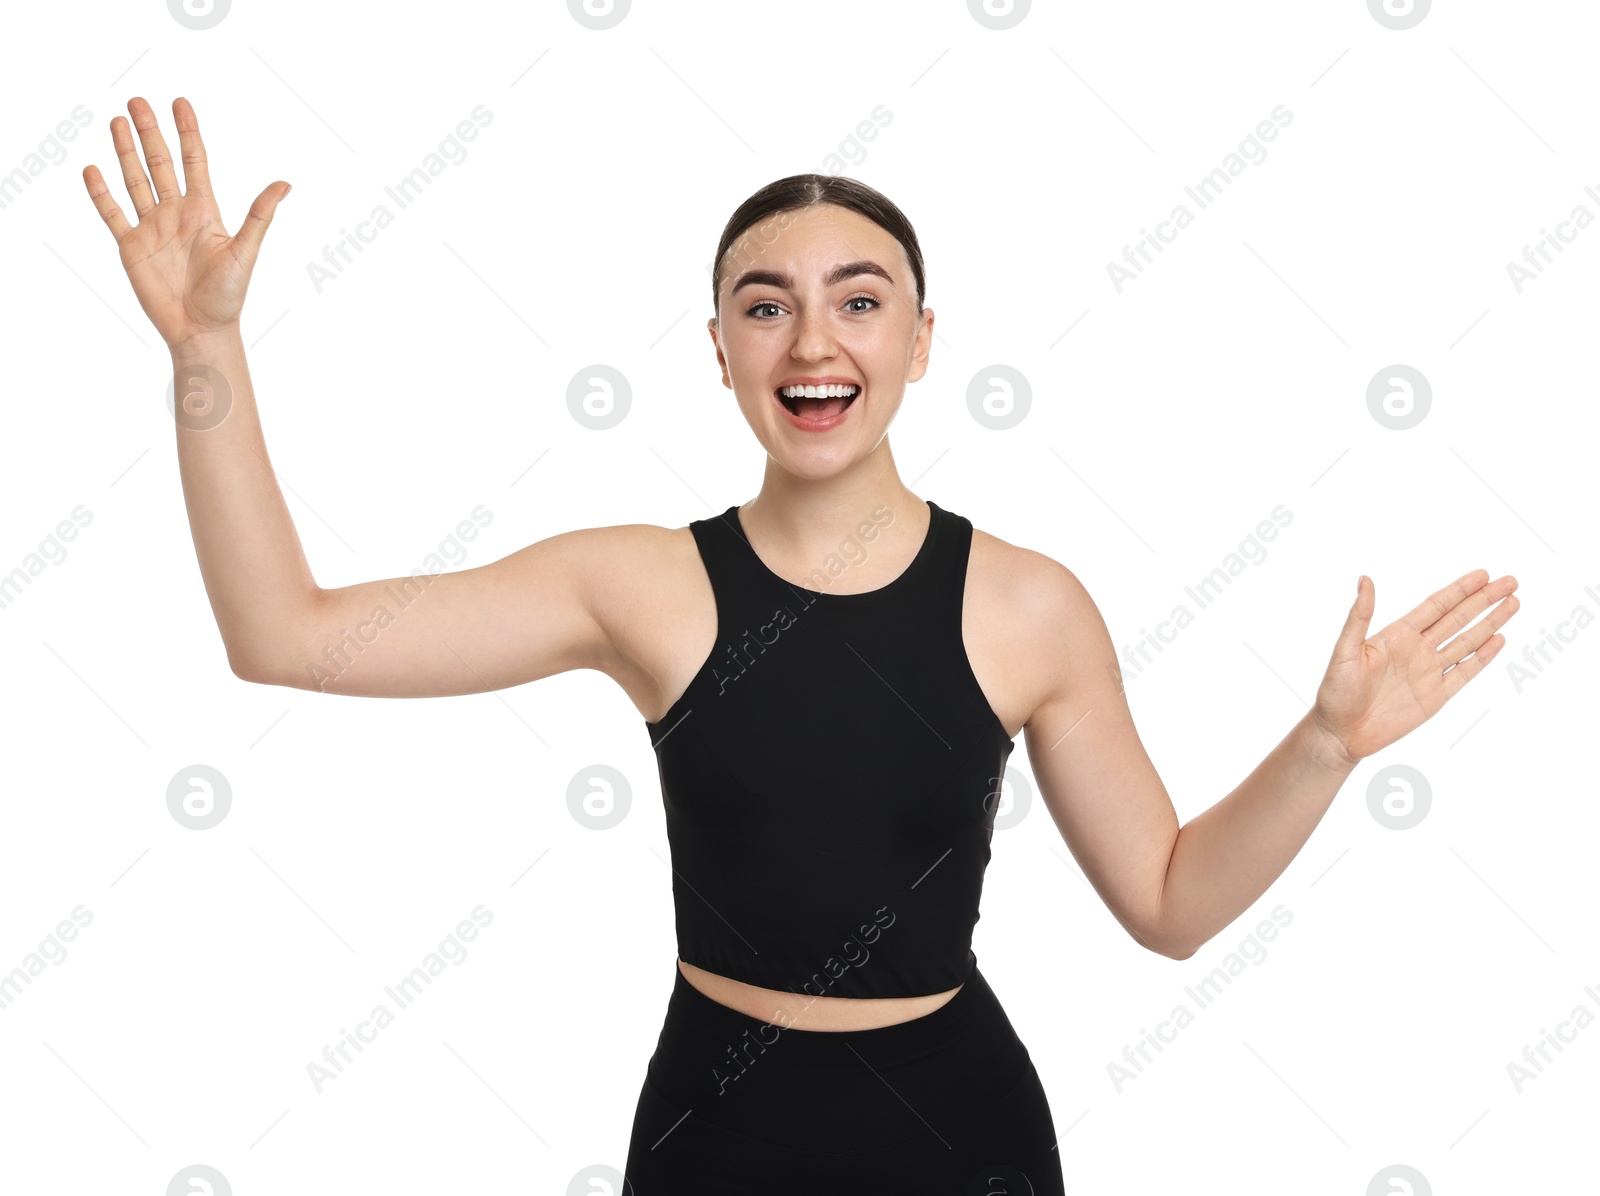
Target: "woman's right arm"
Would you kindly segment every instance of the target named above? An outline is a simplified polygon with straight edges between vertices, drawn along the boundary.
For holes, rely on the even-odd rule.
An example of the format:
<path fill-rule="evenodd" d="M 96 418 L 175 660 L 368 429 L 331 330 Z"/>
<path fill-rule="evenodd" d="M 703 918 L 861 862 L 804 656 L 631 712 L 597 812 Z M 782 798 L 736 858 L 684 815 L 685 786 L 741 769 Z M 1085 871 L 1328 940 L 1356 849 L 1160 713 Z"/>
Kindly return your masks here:
<path fill-rule="evenodd" d="M 193 340 L 172 348 L 179 381 L 201 366 L 218 372 L 232 393 L 226 418 L 211 427 L 195 428 L 178 419 L 179 471 L 202 578 L 234 673 L 248 681 L 357 696 L 404 697 L 443 696 L 500 689 L 581 667 L 620 676 L 604 626 L 623 560 L 636 560 L 653 528 L 636 525 L 585 529 L 555 535 L 481 567 L 431 575 L 402 576 L 326 590 L 316 585 L 267 454 L 240 337 L 236 332 Z"/>
<path fill-rule="evenodd" d="M 181 98 L 173 103 L 188 191 L 180 192 L 174 167 L 151 106 L 137 97 L 128 104 L 150 172 L 145 175 L 126 119 L 113 118 L 110 131 L 138 223 L 127 220 L 95 166 L 83 171 L 88 192 L 113 235 L 140 304 L 170 348 L 174 372 L 175 418 L 181 481 L 200 570 L 233 672 L 249 681 L 365 696 L 435 696 L 498 689 L 571 669 L 594 668 L 616 676 L 623 667 L 603 624 L 619 558 L 659 529 L 635 525 L 580 530 L 550 537 L 488 565 L 452 573 L 401 577 L 328 590 L 316 586 L 268 457 L 238 326 L 246 288 L 267 226 L 290 185 L 275 181 L 257 197 L 237 235 L 226 234 L 211 191 L 204 148 L 192 107 Z"/>

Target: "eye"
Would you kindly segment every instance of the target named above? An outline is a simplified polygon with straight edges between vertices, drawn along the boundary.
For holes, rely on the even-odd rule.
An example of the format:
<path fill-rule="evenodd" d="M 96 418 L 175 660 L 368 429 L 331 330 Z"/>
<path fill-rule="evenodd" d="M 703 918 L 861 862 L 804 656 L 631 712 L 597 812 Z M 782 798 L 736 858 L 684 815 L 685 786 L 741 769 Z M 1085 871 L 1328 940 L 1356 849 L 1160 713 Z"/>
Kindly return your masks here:
<path fill-rule="evenodd" d="M 862 293 L 851 297 L 844 302 L 844 307 L 852 314 L 863 314 L 880 306 L 880 301 L 870 294 Z M 747 309 L 747 314 L 761 321 L 775 320 L 776 315 L 763 315 L 757 314 L 763 309 L 774 309 L 782 312 L 781 305 L 773 301 L 760 301 Z M 866 308 L 851 308 L 850 305 L 860 303 L 871 304 Z"/>

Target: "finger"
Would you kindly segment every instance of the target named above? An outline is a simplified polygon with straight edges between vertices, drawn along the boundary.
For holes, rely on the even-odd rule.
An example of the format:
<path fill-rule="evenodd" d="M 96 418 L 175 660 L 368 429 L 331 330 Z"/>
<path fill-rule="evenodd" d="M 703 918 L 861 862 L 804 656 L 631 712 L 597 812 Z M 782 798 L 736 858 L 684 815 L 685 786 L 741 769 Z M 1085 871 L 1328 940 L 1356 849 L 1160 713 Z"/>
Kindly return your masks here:
<path fill-rule="evenodd" d="M 280 180 L 268 185 L 252 204 L 250 209 L 234 240 L 241 252 L 242 260 L 247 269 L 253 265 L 266 231 L 272 220 L 278 204 L 288 194 L 291 184 Z"/>
<path fill-rule="evenodd" d="M 139 135 L 150 177 L 153 183 L 158 202 L 178 197 L 180 192 L 172 159 L 159 129 L 159 123 L 150 105 L 140 96 L 129 100 L 129 110 Z"/>
<path fill-rule="evenodd" d="M 1421 634 L 1422 641 L 1437 647 L 1474 619 L 1481 611 L 1512 592 L 1518 584 L 1513 576 L 1507 575 L 1474 591 L 1456 605 L 1443 617 L 1426 628 Z"/>
<path fill-rule="evenodd" d="M 1358 593 L 1335 645 L 1332 658 L 1335 663 L 1346 661 L 1355 657 L 1366 640 L 1369 624 L 1375 609 L 1375 591 L 1369 578 L 1362 574 L 1358 579 Z"/>
<path fill-rule="evenodd" d="M 208 197 L 212 194 L 207 159 L 196 116 L 192 107 L 186 99 L 180 97 L 173 102 L 174 117 L 180 140 L 180 149 L 183 165 L 186 194 Z"/>
<path fill-rule="evenodd" d="M 91 199 L 115 238 L 119 243 L 132 227 L 113 198 L 109 189 L 97 167 L 90 165 L 84 169 L 83 177 Z"/>
<path fill-rule="evenodd" d="M 1506 642 L 1505 637 L 1497 634 L 1491 637 L 1482 648 L 1444 674 L 1443 684 L 1446 702 L 1450 698 L 1492 661 Z"/>
<path fill-rule="evenodd" d="M 134 146 L 131 129 L 127 120 L 120 116 L 113 118 L 111 125 L 113 144 L 121 166 L 123 178 L 137 215 L 141 218 L 156 206 L 154 197 Z"/>
<path fill-rule="evenodd" d="M 1400 620 L 1420 635 L 1430 626 L 1447 614 L 1456 604 L 1482 587 L 1488 579 L 1487 570 L 1479 569 L 1468 573 L 1431 595 Z"/>
<path fill-rule="evenodd" d="M 1520 605 L 1519 599 L 1512 595 L 1503 602 L 1486 618 L 1439 649 L 1438 656 L 1447 666 L 1455 664 L 1472 653 L 1478 651 L 1489 638 L 1515 614 Z"/>

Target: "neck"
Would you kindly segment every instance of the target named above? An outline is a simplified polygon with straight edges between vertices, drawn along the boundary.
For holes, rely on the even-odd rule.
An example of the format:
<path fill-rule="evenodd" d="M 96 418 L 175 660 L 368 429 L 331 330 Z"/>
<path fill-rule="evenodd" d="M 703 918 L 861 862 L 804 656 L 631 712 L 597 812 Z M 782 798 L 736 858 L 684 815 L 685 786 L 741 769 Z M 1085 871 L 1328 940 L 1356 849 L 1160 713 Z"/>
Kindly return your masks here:
<path fill-rule="evenodd" d="M 871 454 L 848 471 L 815 480 L 789 472 L 769 456 L 759 494 L 740 508 L 740 519 L 753 543 L 759 543 L 777 563 L 793 566 L 822 560 L 830 554 L 856 552 L 885 560 L 885 567 L 903 566 L 916 552 L 926 532 L 931 514 L 924 501 L 901 482 L 886 437 Z"/>

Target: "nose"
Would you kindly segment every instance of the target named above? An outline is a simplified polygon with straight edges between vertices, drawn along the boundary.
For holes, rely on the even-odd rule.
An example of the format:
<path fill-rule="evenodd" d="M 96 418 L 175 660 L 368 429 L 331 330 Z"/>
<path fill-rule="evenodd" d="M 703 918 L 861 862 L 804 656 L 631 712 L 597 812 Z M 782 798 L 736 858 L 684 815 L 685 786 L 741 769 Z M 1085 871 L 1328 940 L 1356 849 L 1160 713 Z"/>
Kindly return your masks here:
<path fill-rule="evenodd" d="M 805 361 L 821 361 L 830 359 L 836 355 L 836 339 L 831 323 L 831 314 L 824 304 L 806 303 L 796 324 L 795 341 L 790 354 L 794 359 Z"/>

